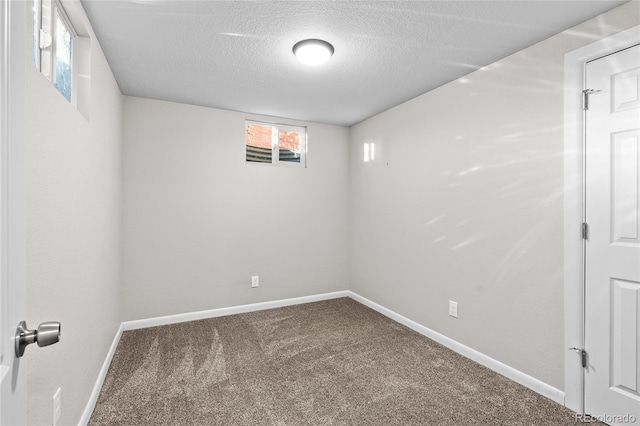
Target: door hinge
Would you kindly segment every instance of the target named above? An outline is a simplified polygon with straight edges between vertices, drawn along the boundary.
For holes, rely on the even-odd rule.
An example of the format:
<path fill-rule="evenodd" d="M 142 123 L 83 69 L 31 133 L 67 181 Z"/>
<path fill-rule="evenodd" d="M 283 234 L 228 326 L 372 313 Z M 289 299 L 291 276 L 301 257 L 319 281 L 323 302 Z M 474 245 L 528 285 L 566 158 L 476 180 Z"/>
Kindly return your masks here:
<path fill-rule="evenodd" d="M 584 240 L 588 240 L 589 236 L 589 225 L 585 222 L 583 222 L 582 225 L 582 237 Z"/>
<path fill-rule="evenodd" d="M 586 90 L 582 90 L 582 98 L 583 110 L 587 110 L 589 109 L 588 98 L 589 100 L 588 95 L 595 93 L 601 92 L 601 90 L 595 89 L 584 89 Z"/>
<path fill-rule="evenodd" d="M 586 368 L 587 366 L 587 354 L 586 350 L 575 347 L 571 347 L 573 348 L 568 348 L 580 354 L 581 360 L 581 364 L 583 368 Z"/>

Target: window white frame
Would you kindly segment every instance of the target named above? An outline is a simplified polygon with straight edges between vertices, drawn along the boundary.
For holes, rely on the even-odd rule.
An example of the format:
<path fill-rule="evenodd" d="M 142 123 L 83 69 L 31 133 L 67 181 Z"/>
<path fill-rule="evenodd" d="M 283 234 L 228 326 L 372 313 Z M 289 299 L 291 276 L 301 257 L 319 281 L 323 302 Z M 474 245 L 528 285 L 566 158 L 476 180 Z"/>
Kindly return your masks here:
<path fill-rule="evenodd" d="M 245 135 L 245 163 L 250 164 L 273 165 L 288 167 L 299 167 L 306 168 L 307 164 L 306 160 L 307 156 L 308 139 L 307 128 L 306 126 L 296 126 L 270 122 L 265 122 L 253 120 L 245 120 L 245 133 L 247 125 L 255 125 L 273 128 L 272 129 L 272 162 L 269 163 L 246 161 L 246 132 Z M 300 162 L 280 161 L 279 131 L 296 132 L 301 133 Z"/>
<path fill-rule="evenodd" d="M 34 66 L 55 86 L 56 70 L 56 38 L 58 17 L 65 28 L 71 36 L 71 45 L 72 49 L 71 56 L 72 61 L 71 68 L 71 97 L 70 101 L 72 105 L 77 106 L 78 95 L 77 94 L 77 74 L 76 70 L 77 44 L 78 34 L 59 0 L 34 0 L 34 31 L 37 27 L 38 31 L 34 35 L 37 48 L 35 51 Z"/>

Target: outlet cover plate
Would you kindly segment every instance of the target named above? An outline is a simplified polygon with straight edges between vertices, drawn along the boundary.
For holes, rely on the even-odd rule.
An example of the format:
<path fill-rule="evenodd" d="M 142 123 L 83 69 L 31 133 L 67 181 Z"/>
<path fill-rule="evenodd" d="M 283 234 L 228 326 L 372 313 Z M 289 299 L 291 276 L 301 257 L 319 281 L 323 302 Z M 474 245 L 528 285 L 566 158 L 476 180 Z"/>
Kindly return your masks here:
<path fill-rule="evenodd" d="M 455 318 L 459 317 L 458 316 L 458 303 L 450 300 L 449 303 L 449 315 Z"/>

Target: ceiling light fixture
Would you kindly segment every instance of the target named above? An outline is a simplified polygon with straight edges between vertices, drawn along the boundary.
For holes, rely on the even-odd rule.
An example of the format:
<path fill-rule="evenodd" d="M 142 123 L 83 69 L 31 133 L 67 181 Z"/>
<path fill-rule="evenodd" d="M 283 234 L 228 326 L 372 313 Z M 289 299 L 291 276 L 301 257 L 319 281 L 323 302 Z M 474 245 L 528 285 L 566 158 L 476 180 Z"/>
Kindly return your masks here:
<path fill-rule="evenodd" d="M 297 42 L 293 47 L 293 54 L 303 63 L 310 66 L 316 66 L 325 63 L 334 54 L 334 49 L 332 45 L 325 41 L 317 39 L 308 39 Z"/>

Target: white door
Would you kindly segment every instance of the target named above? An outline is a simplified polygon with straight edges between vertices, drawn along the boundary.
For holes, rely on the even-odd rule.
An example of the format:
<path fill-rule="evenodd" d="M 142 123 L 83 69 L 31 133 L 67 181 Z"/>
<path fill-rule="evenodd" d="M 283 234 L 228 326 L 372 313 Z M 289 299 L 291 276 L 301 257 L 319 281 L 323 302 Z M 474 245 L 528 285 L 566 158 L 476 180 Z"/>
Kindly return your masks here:
<path fill-rule="evenodd" d="M 14 347 L 14 336 L 18 322 L 25 318 L 25 243 L 24 174 L 25 170 L 24 157 L 24 86 L 26 35 L 26 2 L 17 0 L 0 1 L 0 201 L 0 377 L 0 425 L 22 425 L 26 423 L 26 379 L 24 358 L 16 358 Z"/>
<path fill-rule="evenodd" d="M 601 91 L 588 95 L 588 109 L 586 113 L 586 219 L 589 226 L 589 233 L 586 245 L 585 348 L 588 354 L 588 363 L 585 373 L 585 412 L 614 425 L 640 424 L 640 45 L 588 63 L 586 67 L 586 88 Z"/>

